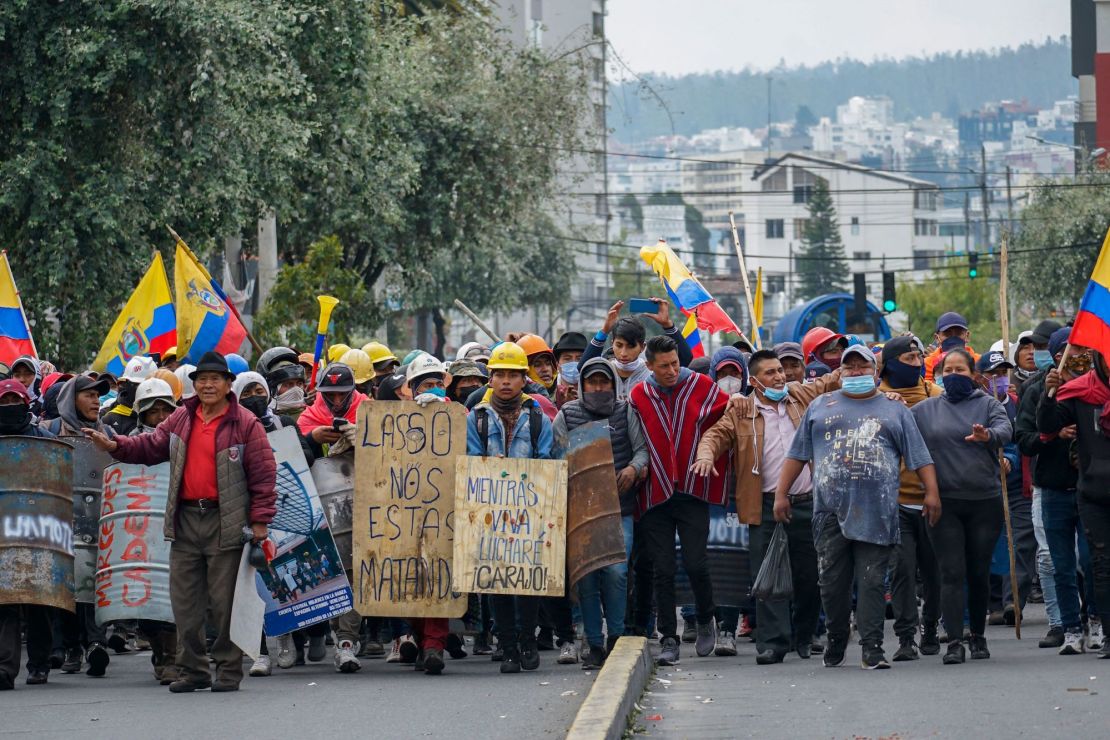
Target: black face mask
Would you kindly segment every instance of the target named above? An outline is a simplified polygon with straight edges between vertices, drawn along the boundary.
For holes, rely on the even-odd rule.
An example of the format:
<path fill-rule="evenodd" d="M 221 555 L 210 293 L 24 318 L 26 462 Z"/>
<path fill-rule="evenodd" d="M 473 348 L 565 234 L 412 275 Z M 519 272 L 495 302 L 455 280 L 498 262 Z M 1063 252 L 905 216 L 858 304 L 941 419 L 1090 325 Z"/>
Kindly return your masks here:
<path fill-rule="evenodd" d="M 118 383 L 117 390 L 117 403 L 122 407 L 133 408 L 137 390 L 137 385 L 130 382 Z"/>
<path fill-rule="evenodd" d="M 260 419 L 266 415 L 268 408 L 269 402 L 267 397 L 258 395 L 239 400 L 241 405 Z"/>
<path fill-rule="evenodd" d="M 941 350 L 946 353 L 954 349 L 966 347 L 966 341 L 962 338 L 958 336 L 951 336 L 944 339 L 941 343 Z"/>
<path fill-rule="evenodd" d="M 610 391 L 603 391 L 601 392 L 591 392 L 583 393 L 581 397 L 582 406 L 589 412 L 594 415 L 604 417 L 610 417 L 615 411 L 616 396 L 614 392 Z"/>
<path fill-rule="evenodd" d="M 28 406 L 21 403 L 0 406 L 0 433 L 8 434 L 20 431 L 30 423 L 31 415 Z"/>

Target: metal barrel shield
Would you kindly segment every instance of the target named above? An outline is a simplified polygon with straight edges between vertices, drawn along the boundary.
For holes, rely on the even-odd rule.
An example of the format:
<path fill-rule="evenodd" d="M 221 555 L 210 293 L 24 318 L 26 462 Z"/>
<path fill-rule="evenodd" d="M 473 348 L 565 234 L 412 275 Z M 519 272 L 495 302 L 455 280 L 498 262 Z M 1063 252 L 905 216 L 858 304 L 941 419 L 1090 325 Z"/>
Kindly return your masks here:
<path fill-rule="evenodd" d="M 352 535 L 354 472 L 354 453 L 317 459 L 310 468 L 312 477 L 316 488 L 344 567 L 348 571 L 352 570 Z"/>
<path fill-rule="evenodd" d="M 95 447 L 91 441 L 83 437 L 64 437 L 63 440 L 73 446 L 73 480 L 72 484 L 74 560 L 76 602 L 93 604 L 96 600 L 95 587 L 98 545 L 98 529 L 101 505 L 103 470 L 114 462 L 109 454 Z"/>
<path fill-rule="evenodd" d="M 5 461 L 0 471 L 0 604 L 36 604 L 74 611 L 74 554 L 72 524 L 73 514 L 72 490 L 73 450 L 68 444 L 51 439 L 20 436 L 2 436 L 0 440 L 0 460 Z"/>
<path fill-rule="evenodd" d="M 581 425 L 570 432 L 567 454 L 568 468 L 568 496 L 567 561 L 569 585 L 571 589 L 584 575 L 602 568 L 625 562 L 626 556 L 614 462 L 608 424 L 599 421 Z"/>
<path fill-rule="evenodd" d="M 96 621 L 100 624 L 122 620 L 140 619 L 173 622 L 169 585 L 170 544 L 164 537 L 164 520 L 170 480 L 170 466 L 168 462 L 153 466 L 114 463 L 103 470 L 103 490 L 98 536 L 98 555 L 95 586 L 96 604 Z"/>

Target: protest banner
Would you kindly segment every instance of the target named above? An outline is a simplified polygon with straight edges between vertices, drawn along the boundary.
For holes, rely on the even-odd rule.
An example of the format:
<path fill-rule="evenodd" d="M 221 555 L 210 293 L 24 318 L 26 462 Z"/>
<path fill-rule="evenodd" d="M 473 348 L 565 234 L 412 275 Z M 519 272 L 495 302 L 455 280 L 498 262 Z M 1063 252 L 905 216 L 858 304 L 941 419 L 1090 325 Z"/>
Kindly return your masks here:
<path fill-rule="evenodd" d="M 170 601 L 169 582 L 170 543 L 164 537 L 164 520 L 170 480 L 170 464 L 165 462 L 155 466 L 115 463 L 104 469 L 98 537 L 98 550 L 96 572 L 96 622 L 100 624 L 121 620 L 143 619 L 173 623 L 174 619 Z"/>
<path fill-rule="evenodd" d="M 356 448 L 353 553 L 356 609 L 363 614 L 396 617 L 461 617 L 467 609 L 467 598 L 452 587 L 456 461 L 466 457 L 466 411 L 462 405 L 438 402 L 425 407 L 412 402 L 364 404 L 359 410 L 359 443 Z"/>
<path fill-rule="evenodd" d="M 565 588 L 566 513 L 567 503 L 567 461 L 482 457 L 462 457 L 457 468 L 455 508 L 454 587 L 456 591 L 541 596 L 563 596 Z"/>
<path fill-rule="evenodd" d="M 312 477 L 309 472 L 296 430 L 287 426 L 268 435 L 276 463 L 277 512 L 268 529 L 277 551 L 267 570 L 254 573 L 257 593 L 265 603 L 264 631 L 270 636 L 278 636 L 340 615 L 352 609 L 352 592 Z"/>

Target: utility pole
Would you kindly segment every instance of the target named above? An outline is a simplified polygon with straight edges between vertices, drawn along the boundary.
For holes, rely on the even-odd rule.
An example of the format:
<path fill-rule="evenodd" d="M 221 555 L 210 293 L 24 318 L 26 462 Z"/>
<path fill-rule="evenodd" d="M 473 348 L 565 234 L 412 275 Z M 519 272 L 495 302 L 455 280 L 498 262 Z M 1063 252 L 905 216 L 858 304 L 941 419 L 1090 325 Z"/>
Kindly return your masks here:
<path fill-rule="evenodd" d="M 772 106 L 772 78 L 769 74 L 766 79 L 767 81 L 767 134 L 766 138 L 767 148 L 767 160 L 771 160 L 772 152 L 771 136 Z"/>
<path fill-rule="evenodd" d="M 965 254 L 970 252 L 970 197 L 968 192 L 965 192 L 964 212 L 965 230 L 964 250 Z"/>
<path fill-rule="evenodd" d="M 1007 164 L 1006 171 L 1006 187 L 1007 197 L 1008 219 L 1008 232 L 1012 235 L 1014 231 L 1014 216 L 1012 192 L 1012 168 Z"/>
<path fill-rule="evenodd" d="M 983 220 L 982 231 L 982 239 L 979 249 L 985 251 L 989 251 L 990 229 L 987 181 L 986 159 L 985 144 L 981 144 L 981 161 L 982 167 L 980 183 L 981 189 Z"/>

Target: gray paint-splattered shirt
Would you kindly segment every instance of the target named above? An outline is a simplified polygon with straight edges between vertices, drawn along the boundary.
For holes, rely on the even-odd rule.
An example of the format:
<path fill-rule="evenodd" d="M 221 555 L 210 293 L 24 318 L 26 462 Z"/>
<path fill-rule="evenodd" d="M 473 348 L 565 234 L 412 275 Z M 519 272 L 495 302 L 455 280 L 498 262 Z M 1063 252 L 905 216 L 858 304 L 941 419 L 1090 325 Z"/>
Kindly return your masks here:
<path fill-rule="evenodd" d="M 901 459 L 905 459 L 906 468 L 915 470 L 933 463 L 908 407 L 879 394 L 866 399 L 854 399 L 837 391 L 821 395 L 810 405 L 802 419 L 788 455 L 792 459 L 813 462 L 815 532 L 826 515 L 835 514 L 845 538 L 882 545 L 899 543 L 898 498 Z"/>

